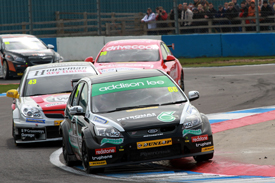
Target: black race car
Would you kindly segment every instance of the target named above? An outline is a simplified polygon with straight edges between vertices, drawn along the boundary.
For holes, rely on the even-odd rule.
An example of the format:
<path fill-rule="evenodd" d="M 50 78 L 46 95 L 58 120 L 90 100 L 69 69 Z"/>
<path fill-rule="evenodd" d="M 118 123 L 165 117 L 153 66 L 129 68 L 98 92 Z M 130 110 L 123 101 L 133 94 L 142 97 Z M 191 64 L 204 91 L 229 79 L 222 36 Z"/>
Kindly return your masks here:
<path fill-rule="evenodd" d="M 54 46 L 50 44 L 46 46 L 41 40 L 32 35 L 22 34 L 5 34 L 0 36 L 0 75 L 5 79 L 15 76 L 22 76 L 26 67 L 41 64 L 60 62 L 63 60 L 63 57 L 53 50 Z"/>
<path fill-rule="evenodd" d="M 138 70 L 134 72 L 130 71 L 126 71 L 82 78 L 75 87 L 69 98 L 65 111 L 65 118 L 60 127 L 60 132 L 63 137 L 63 154 L 65 161 L 68 166 L 74 165 L 77 161 L 81 161 L 87 173 L 91 173 L 109 167 L 129 164 L 171 159 L 193 156 L 196 161 L 204 161 L 213 158 L 214 148 L 212 133 L 210 124 L 206 116 L 198 111 L 190 102 L 191 101 L 199 98 L 199 92 L 190 90 L 188 98 L 178 86 L 172 78 L 162 71 L 158 70 Z"/>

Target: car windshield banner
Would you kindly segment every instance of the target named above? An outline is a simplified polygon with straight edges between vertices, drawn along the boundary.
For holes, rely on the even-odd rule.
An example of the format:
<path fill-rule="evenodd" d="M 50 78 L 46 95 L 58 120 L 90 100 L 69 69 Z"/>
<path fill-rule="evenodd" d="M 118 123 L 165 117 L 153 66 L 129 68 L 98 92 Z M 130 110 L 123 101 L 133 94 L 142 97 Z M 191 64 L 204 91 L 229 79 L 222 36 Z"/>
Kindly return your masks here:
<path fill-rule="evenodd" d="M 137 79 L 120 81 L 104 83 L 96 84 L 93 85 L 92 90 L 92 96 L 95 96 L 104 94 L 117 92 L 129 90 L 133 90 L 140 89 L 149 88 L 168 87 L 175 87 L 175 85 L 168 77 L 164 76 L 156 76 L 158 77 L 153 77 Z"/>

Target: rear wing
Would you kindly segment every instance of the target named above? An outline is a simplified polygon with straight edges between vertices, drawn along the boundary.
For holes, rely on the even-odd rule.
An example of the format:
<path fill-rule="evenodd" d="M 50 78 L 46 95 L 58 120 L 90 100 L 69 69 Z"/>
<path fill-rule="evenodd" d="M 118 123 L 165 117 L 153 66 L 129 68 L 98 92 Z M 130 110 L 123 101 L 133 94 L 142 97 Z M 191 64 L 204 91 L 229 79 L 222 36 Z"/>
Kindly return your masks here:
<path fill-rule="evenodd" d="M 172 45 L 167 45 L 168 47 L 172 47 L 173 51 L 175 47 L 174 48 L 174 43 L 170 44 Z"/>

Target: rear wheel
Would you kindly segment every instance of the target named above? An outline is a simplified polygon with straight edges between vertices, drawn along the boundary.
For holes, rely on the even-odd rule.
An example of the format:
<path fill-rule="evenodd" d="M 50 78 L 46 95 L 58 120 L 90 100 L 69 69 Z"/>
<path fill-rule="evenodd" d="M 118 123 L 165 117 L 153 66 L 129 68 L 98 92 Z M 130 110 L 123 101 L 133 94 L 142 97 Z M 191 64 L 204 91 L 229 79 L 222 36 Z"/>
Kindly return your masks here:
<path fill-rule="evenodd" d="M 9 79 L 10 78 L 9 73 L 9 68 L 6 60 L 5 62 L 4 60 L 3 65 L 3 75 L 4 79 Z"/>
<path fill-rule="evenodd" d="M 198 162 L 207 161 L 213 158 L 214 154 L 215 153 L 212 153 L 203 155 L 193 156 L 193 158 L 196 159 L 194 160 Z"/>

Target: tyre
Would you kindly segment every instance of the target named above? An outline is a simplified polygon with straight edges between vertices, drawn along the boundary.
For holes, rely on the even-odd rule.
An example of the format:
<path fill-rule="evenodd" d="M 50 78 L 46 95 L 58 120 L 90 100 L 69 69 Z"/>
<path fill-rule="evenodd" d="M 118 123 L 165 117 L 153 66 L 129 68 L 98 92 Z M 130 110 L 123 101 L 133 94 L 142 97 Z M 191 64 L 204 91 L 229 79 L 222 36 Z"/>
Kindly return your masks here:
<path fill-rule="evenodd" d="M 62 139 L 62 147 L 63 157 L 65 161 L 65 164 L 68 166 L 72 166 L 77 165 L 77 163 L 79 162 L 70 160 L 69 156 L 69 152 L 68 147 L 69 149 L 68 145 L 70 144 L 66 143 L 66 141 L 64 139 L 65 139 L 64 136 L 65 135 L 62 135 L 63 139 Z"/>
<path fill-rule="evenodd" d="M 4 61 L 3 64 L 3 68 L 2 66 L 3 72 L 2 71 L 3 75 L 3 76 L 5 80 L 10 78 L 9 73 L 9 67 L 7 61 Z"/>
<path fill-rule="evenodd" d="M 215 153 L 211 153 L 209 154 L 194 156 L 193 155 L 194 160 L 198 162 L 207 161 L 213 158 L 214 154 Z"/>
<path fill-rule="evenodd" d="M 14 144 L 17 146 L 21 145 L 17 143 L 16 140 L 20 139 L 18 135 L 15 134 L 15 129 L 14 131 L 15 125 L 14 127 L 14 123 L 12 120 L 12 133 Z"/>
<path fill-rule="evenodd" d="M 180 88 L 184 91 L 185 88 L 184 83 L 183 74 L 183 70 L 181 73 L 180 86 Z"/>

